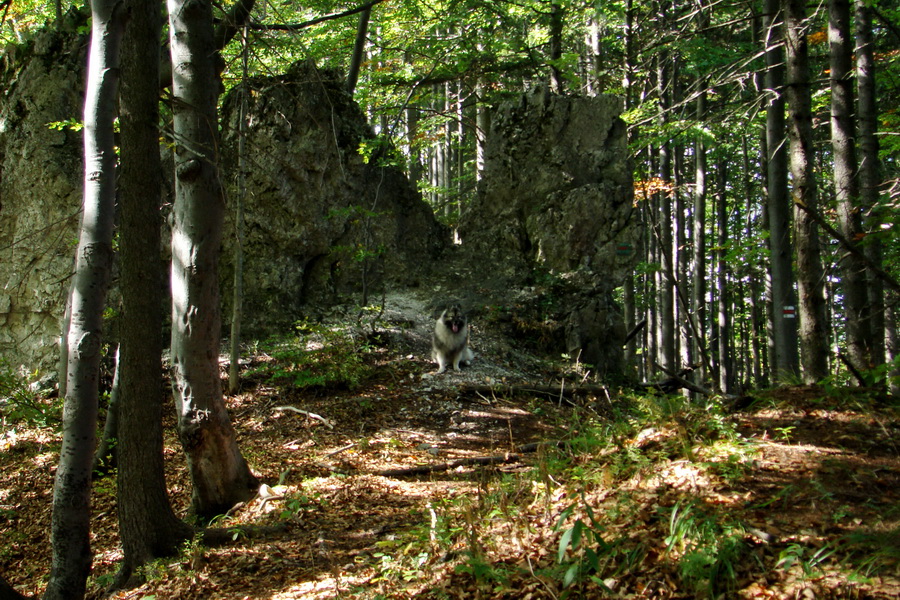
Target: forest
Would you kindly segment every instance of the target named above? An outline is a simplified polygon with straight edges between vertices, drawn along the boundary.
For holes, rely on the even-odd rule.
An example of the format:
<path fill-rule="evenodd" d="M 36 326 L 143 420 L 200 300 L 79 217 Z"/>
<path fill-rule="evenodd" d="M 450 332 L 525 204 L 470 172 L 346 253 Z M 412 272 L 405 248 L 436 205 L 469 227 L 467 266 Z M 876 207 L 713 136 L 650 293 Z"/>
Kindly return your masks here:
<path fill-rule="evenodd" d="M 900 595 L 900 436 L 899 250 L 895 205 L 900 199 L 900 5 L 892 1 L 710 0 L 312 0 L 304 3 L 96 0 L 85 6 L 24 0 L 0 0 L 1 71 L 13 98 L 21 61 L 53 30 L 85 54 L 81 112 L 45 126 L 80 146 L 78 237 L 68 245 L 72 276 L 64 278 L 58 374 L 0 355 L 0 598 L 894 598 Z M 464 254 L 489 196 L 493 135 L 538 105 L 550 123 L 552 98 L 610 98 L 625 138 L 631 238 L 603 238 L 628 272 L 551 267 L 550 247 L 525 243 L 529 270 L 502 299 L 469 306 L 475 359 L 461 370 L 437 374 L 429 352 L 436 314 L 425 290 L 455 290 L 452 272 L 482 256 Z M 379 195 L 396 172 L 419 194 L 398 204 L 398 224 L 424 221 L 415 201 L 426 205 L 429 235 L 450 240 L 442 252 L 408 241 L 403 251 L 428 267 L 410 289 L 391 288 L 377 277 L 393 250 L 373 242 L 379 213 L 356 205 L 333 210 L 318 223 L 363 223 L 363 241 L 330 249 L 361 274 L 348 306 L 324 303 L 279 332 L 259 330 L 266 311 L 244 311 L 260 274 L 242 268 L 254 229 L 252 144 L 297 130 L 284 111 L 282 128 L 262 129 L 262 109 L 279 93 L 301 105 L 310 100 L 284 76 L 300 73 L 339 82 L 337 93 L 365 119 L 367 133 L 353 138 L 344 122 L 315 112 L 315 125 L 350 143 L 356 160 L 378 176 L 351 183 Z M 603 367 L 559 349 L 573 335 L 556 320 L 566 292 L 603 326 L 583 347 L 616 347 Z M 0 113 L 1 160 L 14 114 L 34 109 L 21 103 Z M 346 161 L 318 169 L 320 179 L 352 180 Z M 17 297 L 3 291 L 0 315 L 11 329 Z M 2 252 L 26 253 L 30 242 L 4 235 Z M 471 282 L 489 287 L 488 265 L 474 264 Z M 542 223 L 595 220 L 587 214 L 546 217 Z M 2 223 L 17 218 L 0 194 Z"/>

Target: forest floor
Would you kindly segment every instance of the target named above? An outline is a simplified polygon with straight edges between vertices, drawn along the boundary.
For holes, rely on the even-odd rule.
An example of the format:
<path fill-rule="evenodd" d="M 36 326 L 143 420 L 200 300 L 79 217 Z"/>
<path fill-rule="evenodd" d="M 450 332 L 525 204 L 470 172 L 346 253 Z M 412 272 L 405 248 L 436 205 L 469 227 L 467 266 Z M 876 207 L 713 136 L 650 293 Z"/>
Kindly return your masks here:
<path fill-rule="evenodd" d="M 226 398 L 242 452 L 265 486 L 258 497 L 214 523 L 230 532 L 231 543 L 215 547 L 187 543 L 181 555 L 146 566 L 144 585 L 112 596 L 119 599 L 530 598 L 900 598 L 900 424 L 897 399 L 871 390 L 834 385 L 784 387 L 751 393 L 736 404 L 588 385 L 584 374 L 532 358 L 474 325 L 472 335 L 478 358 L 464 372 L 433 376 L 434 366 L 427 358 L 429 323 L 421 305 L 396 301 L 372 327 L 344 328 L 307 325 L 277 344 L 261 344 L 249 350 L 242 391 Z M 0 433 L 0 571 L 21 593 L 37 596 L 43 591 L 50 565 L 49 529 L 53 480 L 60 441 L 58 427 L 5 422 Z M 101 597 L 121 557 L 117 536 L 114 475 L 97 480 L 94 493 L 92 597 Z M 191 494 L 186 467 L 169 417 L 166 424 L 166 459 L 170 496 L 178 514 L 185 515 Z M 537 384 L 557 386 L 562 392 L 549 397 Z"/>

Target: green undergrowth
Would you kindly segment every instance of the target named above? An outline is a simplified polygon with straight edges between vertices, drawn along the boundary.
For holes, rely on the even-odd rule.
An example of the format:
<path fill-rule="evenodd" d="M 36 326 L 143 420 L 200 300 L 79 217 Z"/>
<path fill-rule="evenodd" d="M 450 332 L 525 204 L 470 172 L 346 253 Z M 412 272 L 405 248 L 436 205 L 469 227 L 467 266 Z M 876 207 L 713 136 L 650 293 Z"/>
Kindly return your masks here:
<path fill-rule="evenodd" d="M 0 358 L 0 422 L 7 425 L 19 423 L 31 426 L 50 426 L 59 424 L 59 418 L 61 402 L 58 398 L 49 398 L 47 390 L 39 390 L 37 384 L 31 383 L 37 381 L 39 377 L 37 372 L 25 373 L 9 364 L 6 360 Z"/>
<path fill-rule="evenodd" d="M 445 574 L 435 579 L 439 584 L 415 597 L 450 598 L 456 588 L 478 589 L 481 597 L 515 597 L 530 589 L 536 598 L 633 597 L 731 598 L 752 587 L 756 579 L 803 587 L 824 579 L 825 569 L 842 573 L 842 585 L 848 586 L 897 568 L 898 547 L 896 529 L 876 534 L 837 535 L 829 539 L 802 534 L 771 542 L 754 525 L 751 518 L 759 513 L 774 515 L 782 507 L 804 500 L 791 488 L 773 506 L 743 491 L 758 467 L 758 440 L 745 438 L 718 400 L 693 401 L 679 396 L 634 396 L 621 397 L 613 416 L 602 419 L 586 412 L 575 416 L 571 436 L 562 447 L 542 450 L 526 472 L 477 475 L 477 490 L 432 503 L 421 527 L 392 542 L 380 555 L 381 579 L 402 587 L 412 573 L 430 569 Z"/>
<path fill-rule="evenodd" d="M 247 371 L 247 376 L 279 387 L 301 389 L 321 387 L 345 389 L 356 389 L 372 375 L 373 371 L 366 358 L 373 350 L 365 334 L 352 326 L 317 324 L 304 321 L 296 324 L 294 334 L 275 338 L 261 344 L 255 355 L 268 357 Z"/>

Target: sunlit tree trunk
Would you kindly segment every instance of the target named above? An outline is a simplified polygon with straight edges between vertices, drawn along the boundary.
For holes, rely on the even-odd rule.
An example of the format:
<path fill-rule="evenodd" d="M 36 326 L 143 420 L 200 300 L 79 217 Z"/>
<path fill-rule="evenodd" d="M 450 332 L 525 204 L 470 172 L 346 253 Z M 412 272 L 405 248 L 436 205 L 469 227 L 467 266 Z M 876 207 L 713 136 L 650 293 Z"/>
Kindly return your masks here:
<path fill-rule="evenodd" d="M 785 0 L 785 13 L 787 84 L 787 99 L 789 110 L 790 163 L 794 203 L 807 206 L 815 211 L 817 204 L 817 192 L 815 176 L 810 83 L 808 61 L 806 6 L 805 0 Z M 796 207 L 794 212 L 799 302 L 801 359 L 803 380 L 808 383 L 816 382 L 827 376 L 827 360 L 828 356 L 826 310 L 824 291 L 824 279 L 818 228 L 808 213 Z"/>
<path fill-rule="evenodd" d="M 729 242 L 727 199 L 727 164 L 725 158 L 720 158 L 717 169 L 716 204 L 717 242 L 716 257 L 717 261 L 716 270 L 717 306 L 717 334 L 719 363 L 718 368 L 719 387 L 724 392 L 728 393 L 732 388 L 732 357 L 730 301 L 730 296 L 728 288 L 728 268 L 726 259 Z"/>
<path fill-rule="evenodd" d="M 779 0 L 766 0 L 767 16 L 764 23 L 766 62 L 765 87 L 769 100 L 766 112 L 767 179 L 766 183 L 770 257 L 771 317 L 774 346 L 774 356 L 769 360 L 774 367 L 776 380 L 799 373 L 799 365 L 795 293 L 792 268 L 793 252 L 791 241 L 791 206 L 787 187 L 788 157 L 785 136 L 784 54 L 780 46 L 783 36 L 783 27 Z"/>
<path fill-rule="evenodd" d="M 116 165 L 114 124 L 119 73 L 119 47 L 123 31 L 122 4 L 119 0 L 95 0 L 92 4 L 92 24 L 84 114 L 84 191 L 83 210 L 71 300 L 71 321 L 67 339 L 68 347 L 67 390 L 63 411 L 63 436 L 54 488 L 51 526 L 52 564 L 44 599 L 83 598 L 91 565 L 90 524 L 91 473 L 97 427 L 102 320 L 111 266 L 115 203 Z"/>
<path fill-rule="evenodd" d="M 171 285 L 172 289 L 172 333 L 171 348 L 173 383 L 180 439 L 187 455 L 193 488 L 192 509 L 199 517 L 210 518 L 224 513 L 237 503 L 251 497 L 257 484 L 238 448 L 235 434 L 223 400 L 218 362 L 221 324 L 219 304 L 218 263 L 224 215 L 224 202 L 217 171 L 218 136 L 216 106 L 219 86 L 215 65 L 211 3 L 207 0 L 168 0 L 170 42 L 173 70 L 173 97 L 176 195 L 173 212 Z"/>
<path fill-rule="evenodd" d="M 706 270 L 706 236 L 707 172 L 708 165 L 706 142 L 702 134 L 695 137 L 695 186 L 694 190 L 692 235 L 693 241 L 693 272 L 692 301 L 693 317 L 698 326 L 699 339 L 693 340 L 694 356 L 700 356 L 706 344 L 706 326 L 707 304 L 706 300 L 707 288 L 704 274 Z M 704 89 L 697 98 L 696 111 L 697 120 L 701 123 L 705 122 L 707 106 L 707 95 Z M 705 361 L 699 361 L 704 365 L 701 369 L 701 380 L 706 378 Z"/>

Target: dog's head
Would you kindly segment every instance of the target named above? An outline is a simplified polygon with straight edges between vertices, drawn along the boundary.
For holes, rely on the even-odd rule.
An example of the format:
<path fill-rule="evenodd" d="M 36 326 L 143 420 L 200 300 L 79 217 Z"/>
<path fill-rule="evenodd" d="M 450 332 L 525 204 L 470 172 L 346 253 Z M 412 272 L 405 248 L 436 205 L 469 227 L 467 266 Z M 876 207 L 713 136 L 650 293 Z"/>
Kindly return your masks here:
<path fill-rule="evenodd" d="M 440 320 L 446 328 L 454 333 L 458 333 L 466 327 L 467 323 L 467 319 L 459 304 L 454 304 L 444 310 L 440 316 Z"/>

